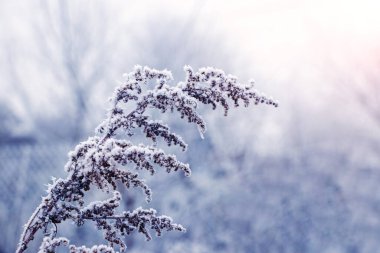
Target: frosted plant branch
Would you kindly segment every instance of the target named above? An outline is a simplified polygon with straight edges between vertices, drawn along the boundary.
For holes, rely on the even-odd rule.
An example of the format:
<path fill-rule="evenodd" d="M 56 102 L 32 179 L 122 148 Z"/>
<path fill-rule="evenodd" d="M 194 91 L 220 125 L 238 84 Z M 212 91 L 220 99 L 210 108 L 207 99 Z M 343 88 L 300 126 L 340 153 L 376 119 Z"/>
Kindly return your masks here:
<path fill-rule="evenodd" d="M 167 154 L 157 146 L 158 139 L 162 139 L 168 146 L 175 145 L 185 151 L 187 146 L 181 136 L 171 131 L 169 126 L 160 121 L 152 120 L 148 110 L 157 110 L 163 113 L 176 111 L 181 118 L 196 125 L 202 138 L 206 130 L 206 124 L 197 111 L 199 104 L 210 104 L 214 110 L 218 105 L 223 107 L 226 116 L 232 102 L 234 106 L 264 103 L 278 107 L 277 102 L 254 89 L 253 84 L 245 85 L 239 83 L 236 77 L 226 74 L 221 70 L 210 68 L 202 68 L 195 72 L 190 66 L 185 66 L 186 80 L 173 86 L 169 84 L 173 79 L 171 73 L 166 70 L 160 71 L 146 67 L 136 66 L 133 72 L 124 75 L 124 82 L 115 89 L 112 99 L 112 106 L 109 110 L 106 118 L 97 129 L 98 135 L 78 144 L 73 151 L 69 153 L 69 160 L 65 166 L 68 176 L 64 179 L 58 179 L 48 186 L 47 194 L 26 224 L 16 253 L 24 252 L 39 230 L 46 234 L 38 252 L 54 252 L 56 247 L 68 245 L 68 239 L 61 237 L 57 238 L 56 225 L 70 219 L 79 227 L 87 221 L 94 223 L 97 229 L 103 231 L 104 238 L 108 245 L 101 245 L 90 248 L 69 245 L 70 252 L 114 252 L 116 245 L 122 252 L 127 248 L 121 237 L 136 231 L 144 235 L 147 240 L 152 239 L 149 230 L 153 230 L 158 237 L 165 231 L 186 231 L 181 225 L 173 223 L 172 218 L 162 215 L 158 217 L 156 210 L 137 208 L 136 210 L 117 213 L 122 195 L 116 190 L 119 181 L 127 188 L 133 187 L 142 189 L 148 203 L 152 195 L 151 190 L 138 173 L 133 171 L 146 170 L 153 176 L 158 168 L 163 168 L 168 172 L 182 170 L 187 177 L 191 174 L 189 165 L 178 161 L 175 155 Z M 92 188 L 99 189 L 108 193 L 113 192 L 113 196 L 107 200 L 92 202 L 85 206 L 84 195 Z M 139 129 L 149 144 L 135 144 L 123 138 L 138 134 Z"/>

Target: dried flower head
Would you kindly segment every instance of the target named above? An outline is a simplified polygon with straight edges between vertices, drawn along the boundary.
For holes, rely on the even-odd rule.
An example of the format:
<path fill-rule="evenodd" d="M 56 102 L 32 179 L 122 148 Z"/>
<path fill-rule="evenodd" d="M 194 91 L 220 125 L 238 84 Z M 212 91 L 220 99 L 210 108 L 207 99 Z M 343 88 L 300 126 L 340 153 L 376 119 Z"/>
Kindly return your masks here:
<path fill-rule="evenodd" d="M 119 181 L 128 188 L 133 187 L 139 188 L 144 192 L 147 202 L 151 201 L 152 191 L 136 171 L 145 170 L 154 175 L 157 168 L 162 167 L 168 172 L 181 170 L 188 177 L 191 173 L 189 165 L 178 161 L 175 155 L 167 154 L 157 146 L 157 140 L 162 139 L 168 146 L 175 145 L 186 151 L 187 144 L 178 134 L 171 132 L 169 126 L 160 121 L 152 120 L 148 110 L 155 109 L 161 112 L 178 112 L 180 117 L 196 125 L 202 138 L 206 130 L 206 124 L 197 111 L 198 104 L 210 104 L 214 110 L 218 106 L 223 107 L 225 116 L 229 112 L 231 101 L 234 106 L 264 103 L 277 107 L 277 102 L 254 89 L 252 83 L 245 85 L 239 83 L 236 77 L 226 74 L 221 70 L 210 68 L 201 68 L 196 72 L 189 66 L 184 67 L 186 74 L 185 81 L 173 86 L 169 84 L 173 79 L 171 73 L 166 70 L 160 71 L 146 67 L 136 66 L 132 72 L 124 75 L 125 80 L 115 89 L 112 99 L 112 106 L 109 110 L 106 118 L 97 129 L 98 135 L 78 144 L 73 151 L 69 153 L 69 160 L 65 166 L 68 176 L 64 179 L 57 179 L 48 187 L 47 194 L 26 224 L 19 243 L 18 253 L 24 252 L 38 231 L 42 230 L 46 235 L 42 242 L 39 252 L 54 252 L 56 247 L 68 245 L 68 239 L 62 237 L 56 238 L 58 224 L 71 219 L 78 227 L 89 221 L 94 223 L 97 229 L 103 231 L 104 238 L 109 246 L 101 245 L 90 248 L 69 245 L 70 252 L 113 252 L 117 246 L 121 252 L 127 248 L 121 237 L 136 231 L 144 235 L 147 240 L 151 239 L 150 229 L 154 231 L 158 237 L 165 231 L 186 231 L 181 225 L 173 223 L 170 217 L 157 214 L 156 210 L 137 208 L 136 210 L 117 213 L 122 195 L 115 189 Z M 92 187 L 108 192 L 113 192 L 113 196 L 106 200 L 93 202 L 85 205 L 84 196 Z M 123 138 L 132 136 L 140 131 L 150 144 L 136 144 Z"/>

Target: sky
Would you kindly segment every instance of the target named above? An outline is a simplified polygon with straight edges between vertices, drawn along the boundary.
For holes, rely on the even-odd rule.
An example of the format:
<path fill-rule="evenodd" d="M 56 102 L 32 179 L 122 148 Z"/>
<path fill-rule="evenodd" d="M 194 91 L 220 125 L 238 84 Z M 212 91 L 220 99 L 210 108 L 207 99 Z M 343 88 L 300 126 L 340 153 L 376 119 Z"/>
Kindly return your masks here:
<path fill-rule="evenodd" d="M 358 78 L 355 72 L 371 71 L 375 67 L 379 57 L 380 27 L 380 17 L 378 13 L 380 2 L 371 0 L 358 1 L 354 0 L 339 0 L 303 1 L 299 0 L 233 1 L 224 1 L 211 0 L 203 1 L 139 1 L 132 4 L 132 8 L 142 13 L 147 10 L 146 6 L 156 6 L 145 13 L 166 11 L 187 18 L 197 25 L 197 29 L 207 32 L 218 32 L 223 38 L 224 42 L 236 55 L 248 59 L 246 65 L 239 66 L 244 70 L 238 75 L 248 79 L 247 73 L 251 73 L 256 79 L 274 82 L 270 86 L 275 88 L 271 91 L 276 92 L 281 84 L 296 85 L 294 89 L 299 90 L 302 82 L 302 93 L 309 101 L 317 93 L 321 92 L 323 96 L 327 96 L 335 89 L 333 83 L 338 83 L 344 74 L 349 78 Z M 126 20 L 131 16 L 125 15 Z M 316 104 L 319 100 L 313 100 Z"/>
<path fill-rule="evenodd" d="M 217 34 L 224 47 L 232 53 L 234 58 L 243 59 L 234 66 L 235 74 L 245 81 L 251 78 L 256 79 L 258 87 L 282 101 L 286 101 L 283 106 L 291 105 L 294 100 L 306 103 L 309 107 L 319 109 L 330 105 L 325 100 L 348 104 L 350 99 L 345 92 L 345 83 L 358 83 L 366 89 L 366 74 L 376 72 L 380 51 L 378 46 L 380 41 L 380 17 L 377 12 L 380 8 L 380 2 L 371 0 L 354 1 L 356 0 L 329 0 L 313 1 L 307 0 L 223 1 L 212 0 L 176 1 L 169 0 L 157 1 L 150 0 L 136 1 L 126 1 L 112 0 L 107 7 L 111 14 L 109 18 L 111 23 L 119 23 L 113 34 L 133 36 L 139 32 L 144 34 L 144 24 L 152 16 L 158 27 L 163 24 L 156 16 L 164 16 L 190 24 L 201 34 Z M 33 19 L 38 19 L 40 14 L 36 11 L 37 2 L 27 3 L 2 1 L 0 22 L 2 45 L 9 46 L 25 45 L 19 53 L 23 57 L 33 52 L 31 35 L 33 31 L 28 24 Z M 145 48 L 130 48 L 130 58 L 141 64 L 141 56 L 135 53 Z M 50 81 L 44 80 L 24 88 L 31 94 L 36 91 L 37 86 Z M 1 89 L 13 92 L 15 87 L 9 87 L 4 80 Z M 39 97 L 36 101 L 40 106 L 46 106 L 47 100 L 43 103 L 44 99 Z M 131 45 L 126 41 L 123 45 L 127 49 Z M 170 35 L 170 27 L 165 27 L 168 35 Z M 25 73 L 27 79 L 29 74 L 27 65 Z M 119 76 L 115 76 L 113 80 L 117 80 Z M 110 53 L 115 54 L 111 47 Z M 44 91 L 40 88 L 39 93 Z"/>
<path fill-rule="evenodd" d="M 157 5 L 157 9 L 152 8 L 153 11 L 166 9 L 179 15 L 192 17 L 192 22 L 197 22 L 200 29 L 215 29 L 224 34 L 231 45 L 242 49 L 245 53 L 262 60 L 274 57 L 287 63 L 295 59 L 309 60 L 314 57 L 338 54 L 339 58 L 351 51 L 352 55 L 361 53 L 365 55 L 376 46 L 380 36 L 380 19 L 378 12 L 380 5 L 379 1 L 367 0 L 360 1 L 354 0 L 343 1 L 339 0 L 303 1 L 289 0 L 243 1 L 225 1 L 209 0 L 207 1 L 188 1 L 184 2 L 174 1 L 140 1 L 133 4 L 137 10 L 145 11 L 147 6 Z"/>

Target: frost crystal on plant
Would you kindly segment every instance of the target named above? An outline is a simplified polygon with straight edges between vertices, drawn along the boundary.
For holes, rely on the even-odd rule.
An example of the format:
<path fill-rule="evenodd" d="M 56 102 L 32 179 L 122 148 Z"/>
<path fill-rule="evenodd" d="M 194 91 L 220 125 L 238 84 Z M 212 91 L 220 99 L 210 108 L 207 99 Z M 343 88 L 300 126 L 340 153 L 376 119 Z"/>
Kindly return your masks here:
<path fill-rule="evenodd" d="M 177 112 L 181 118 L 196 125 L 202 138 L 206 130 L 206 124 L 197 111 L 198 104 L 210 104 L 214 110 L 218 105 L 222 107 L 226 116 L 232 103 L 236 107 L 242 104 L 247 107 L 251 102 L 255 104 L 263 103 L 277 107 L 277 102 L 254 89 L 252 84 L 244 85 L 238 82 L 236 77 L 226 74 L 221 70 L 208 67 L 199 69 L 196 73 L 190 66 L 185 66 L 186 79 L 173 86 L 169 84 L 173 79 L 170 72 L 166 70 L 160 71 L 146 67 L 136 66 L 132 72 L 124 75 L 125 81 L 115 89 L 112 99 L 112 106 L 109 110 L 106 118 L 97 129 L 98 135 L 78 144 L 73 151 L 69 153 L 69 160 L 65 166 L 68 176 L 64 179 L 54 179 L 52 184 L 48 186 L 47 194 L 26 224 L 19 243 L 18 253 L 24 252 L 38 231 L 43 231 L 46 235 L 42 242 L 39 252 L 55 252 L 55 247 L 68 245 L 68 239 L 62 237 L 56 238 L 58 224 L 67 220 L 73 221 L 78 227 L 87 222 L 93 222 L 97 229 L 103 231 L 103 235 L 109 246 L 101 245 L 88 248 L 81 246 L 69 245 L 69 252 L 114 252 L 116 247 L 123 252 L 127 247 L 121 238 L 135 231 L 144 235 L 147 240 L 151 239 L 151 229 L 159 236 L 165 231 L 186 231 L 181 225 L 173 223 L 170 217 L 164 215 L 158 216 L 156 210 L 138 208 L 132 211 L 117 212 L 122 195 L 116 190 L 119 181 L 127 188 L 134 187 L 139 188 L 144 192 L 147 201 L 151 201 L 152 191 L 138 174 L 138 170 L 146 170 L 153 176 L 158 168 L 163 168 L 168 172 L 181 170 L 188 177 L 191 173 L 189 165 L 178 160 L 175 155 L 167 154 L 156 145 L 160 138 L 167 146 L 174 145 L 185 151 L 187 146 L 182 137 L 170 130 L 169 126 L 160 121 L 152 120 L 148 110 L 154 109 L 163 113 L 170 112 Z M 84 196 L 92 187 L 107 192 L 113 192 L 113 196 L 106 200 L 92 202 L 85 206 Z M 139 133 L 138 129 L 149 144 L 137 144 L 125 139 Z"/>

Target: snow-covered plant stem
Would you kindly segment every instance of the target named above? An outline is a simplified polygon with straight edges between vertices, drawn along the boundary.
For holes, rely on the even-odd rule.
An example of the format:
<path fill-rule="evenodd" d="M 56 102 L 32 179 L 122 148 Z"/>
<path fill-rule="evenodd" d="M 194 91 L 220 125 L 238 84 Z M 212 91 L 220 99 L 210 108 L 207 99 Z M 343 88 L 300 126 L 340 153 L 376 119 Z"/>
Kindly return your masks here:
<path fill-rule="evenodd" d="M 154 230 L 158 236 L 164 231 L 186 231 L 181 225 L 173 223 L 170 217 L 156 214 L 156 210 L 138 208 L 132 211 L 116 212 L 122 196 L 117 190 L 117 183 L 120 182 L 127 187 L 137 187 L 142 189 L 148 202 L 151 200 L 151 190 L 134 170 L 146 170 L 153 175 L 157 167 L 163 167 L 168 172 L 182 170 L 187 177 L 191 172 L 189 165 L 178 161 L 175 155 L 167 154 L 157 146 L 158 139 L 162 139 L 168 146 L 177 145 L 185 152 L 187 145 L 180 136 L 170 131 L 169 127 L 160 121 L 152 120 L 148 110 L 155 109 L 163 113 L 177 111 L 179 115 L 190 123 L 195 123 L 202 137 L 206 130 L 205 123 L 197 111 L 198 104 L 211 104 L 214 110 L 218 104 L 222 106 L 226 116 L 232 101 L 235 107 L 241 102 L 247 107 L 251 101 L 255 104 L 264 103 L 278 107 L 276 102 L 253 89 L 253 84 L 245 85 L 238 83 L 237 78 L 215 68 L 202 68 L 195 72 L 190 66 L 185 66 L 186 77 L 184 82 L 180 82 L 174 86 L 169 85 L 173 75 L 167 70 L 160 71 L 146 67 L 136 66 L 133 72 L 124 75 L 124 80 L 120 86 L 116 88 L 112 100 L 112 105 L 105 120 L 97 129 L 98 134 L 79 144 L 69 155 L 69 160 L 65 166 L 68 176 L 64 179 L 57 179 L 48 187 L 47 194 L 26 224 L 16 253 L 24 252 L 39 230 L 45 233 L 39 252 L 55 252 L 55 247 L 69 245 L 69 240 L 63 237 L 56 237 L 58 224 L 69 219 L 80 227 L 86 221 L 94 222 L 98 230 L 102 230 L 108 245 L 93 246 L 92 248 L 69 246 L 70 252 L 114 252 L 117 246 L 121 252 L 126 250 L 122 237 L 136 231 L 142 233 L 148 240 L 152 239 L 149 230 Z M 84 196 L 92 188 L 97 188 L 108 193 L 113 191 L 113 196 L 107 200 L 91 202 L 85 206 Z M 126 135 L 131 137 L 136 134 L 140 129 L 144 137 L 149 141 L 151 145 L 141 144 L 137 145 L 122 137 Z"/>

